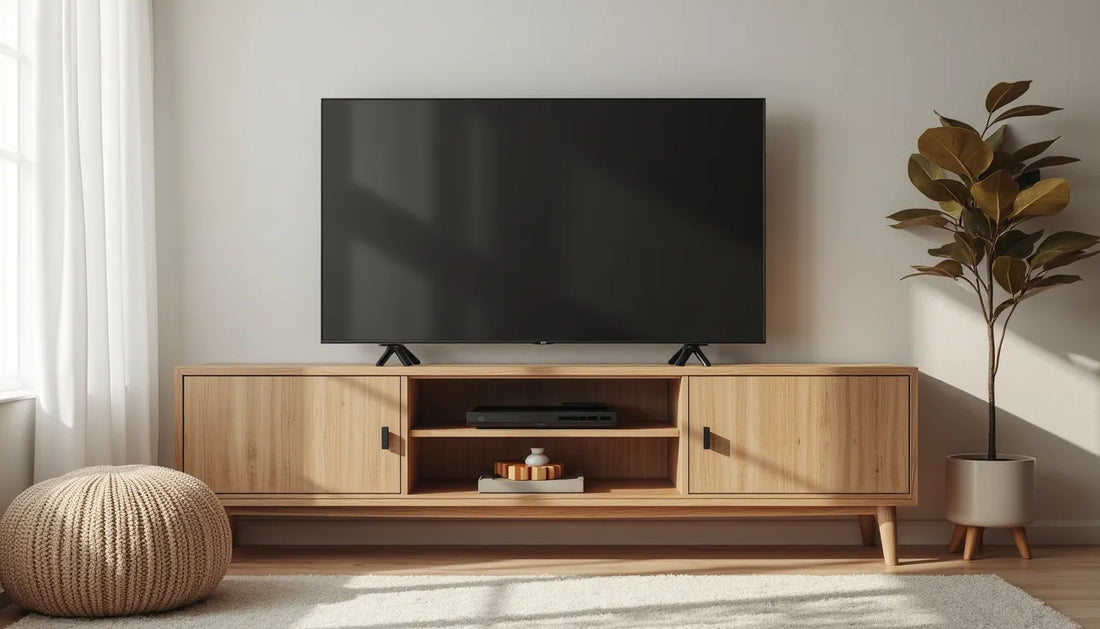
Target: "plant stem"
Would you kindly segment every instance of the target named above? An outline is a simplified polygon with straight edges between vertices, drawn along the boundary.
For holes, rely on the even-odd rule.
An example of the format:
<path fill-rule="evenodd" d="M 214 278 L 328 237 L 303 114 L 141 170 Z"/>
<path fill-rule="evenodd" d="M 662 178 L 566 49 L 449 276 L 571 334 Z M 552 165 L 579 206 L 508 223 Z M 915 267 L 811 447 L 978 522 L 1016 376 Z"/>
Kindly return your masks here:
<path fill-rule="evenodd" d="M 994 326 L 992 322 L 987 325 L 989 350 L 988 363 L 988 447 L 987 458 L 990 460 L 996 460 L 996 415 L 995 392 L 995 359 Z"/>
<path fill-rule="evenodd" d="M 986 257 L 986 269 L 988 285 L 988 291 L 987 295 L 988 301 L 987 330 L 988 352 L 988 443 L 987 458 L 992 461 L 996 460 L 996 417 L 995 384 L 997 361 L 997 347 L 995 341 L 995 319 L 993 318 L 994 298 L 992 269 L 993 265 L 992 255 Z"/>
<path fill-rule="evenodd" d="M 1007 332 L 1007 327 L 1016 308 L 1019 304 L 1018 301 L 1010 307 L 1006 316 L 1002 323 L 1001 335 L 997 345 L 996 362 L 994 369 L 994 376 L 999 372 L 999 363 L 1003 353 L 1003 346 Z"/>

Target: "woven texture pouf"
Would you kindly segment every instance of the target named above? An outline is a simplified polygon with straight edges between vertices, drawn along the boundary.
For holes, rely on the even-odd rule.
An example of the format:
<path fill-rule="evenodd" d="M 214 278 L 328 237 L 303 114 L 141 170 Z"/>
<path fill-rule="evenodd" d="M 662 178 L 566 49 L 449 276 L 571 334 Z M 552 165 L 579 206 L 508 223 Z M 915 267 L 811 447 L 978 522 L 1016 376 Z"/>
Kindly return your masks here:
<path fill-rule="evenodd" d="M 196 601 L 211 593 L 226 573 L 233 549 L 229 520 L 213 492 L 201 480 L 164 467 L 136 465 L 113 467 L 88 467 L 32 486 L 17 497 L 0 520 L 0 584 L 16 603 L 31 610 L 54 616 L 111 616 L 163 611 Z"/>

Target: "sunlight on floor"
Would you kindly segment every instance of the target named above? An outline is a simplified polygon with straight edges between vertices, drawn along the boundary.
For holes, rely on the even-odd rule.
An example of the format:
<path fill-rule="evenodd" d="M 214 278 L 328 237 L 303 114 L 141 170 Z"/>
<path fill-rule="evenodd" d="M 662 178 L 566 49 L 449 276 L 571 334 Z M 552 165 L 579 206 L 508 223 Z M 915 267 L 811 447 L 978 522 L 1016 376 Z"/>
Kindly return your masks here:
<path fill-rule="evenodd" d="M 242 621 L 307 629 L 356 626 L 447 627 L 703 627 L 726 626 L 769 627 L 946 627 L 950 626 L 1067 627 L 1069 621 L 1015 587 L 994 575 L 942 576 L 860 575 L 586 576 L 513 575 L 509 576 L 334 576 L 229 577 L 212 601 L 168 617 L 185 628 L 204 620 L 209 627 L 240 626 Z"/>

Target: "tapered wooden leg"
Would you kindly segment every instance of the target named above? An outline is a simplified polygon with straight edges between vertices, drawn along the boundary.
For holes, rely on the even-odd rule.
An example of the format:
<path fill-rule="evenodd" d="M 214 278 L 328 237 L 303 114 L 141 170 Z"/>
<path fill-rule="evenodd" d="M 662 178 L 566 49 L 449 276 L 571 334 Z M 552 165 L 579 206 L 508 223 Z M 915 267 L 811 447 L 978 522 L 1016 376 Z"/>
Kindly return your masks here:
<path fill-rule="evenodd" d="M 967 527 L 966 534 L 964 552 L 963 556 L 965 560 L 972 560 L 977 553 L 979 546 L 979 540 L 982 534 L 983 527 Z"/>
<path fill-rule="evenodd" d="M 859 520 L 861 539 L 863 546 L 872 547 L 875 545 L 875 532 L 876 524 L 874 515 L 858 515 Z"/>
<path fill-rule="evenodd" d="M 896 512 L 895 507 L 876 507 L 876 517 L 879 529 L 879 534 L 883 551 L 884 563 L 889 566 L 897 565 Z"/>
<path fill-rule="evenodd" d="M 977 544 L 977 554 L 984 554 L 984 535 L 985 527 L 979 527 L 978 539 Z"/>
<path fill-rule="evenodd" d="M 1027 537 L 1025 528 L 1021 527 L 1015 527 L 1009 529 L 1020 555 L 1024 559 L 1031 559 L 1032 557 Z"/>
<path fill-rule="evenodd" d="M 966 535 L 967 527 L 956 523 L 949 546 L 949 552 L 954 553 L 958 552 L 962 547 Z"/>

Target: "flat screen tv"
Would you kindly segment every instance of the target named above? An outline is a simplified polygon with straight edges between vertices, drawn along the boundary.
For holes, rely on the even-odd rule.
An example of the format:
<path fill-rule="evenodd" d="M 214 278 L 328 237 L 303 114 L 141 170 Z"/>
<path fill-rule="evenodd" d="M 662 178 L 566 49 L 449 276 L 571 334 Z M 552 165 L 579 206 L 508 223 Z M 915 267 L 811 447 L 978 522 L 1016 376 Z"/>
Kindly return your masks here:
<path fill-rule="evenodd" d="M 765 108 L 764 99 L 323 99 L 321 106 L 321 287 L 322 342 L 342 343 L 747 343 L 765 340 L 764 182 Z"/>

